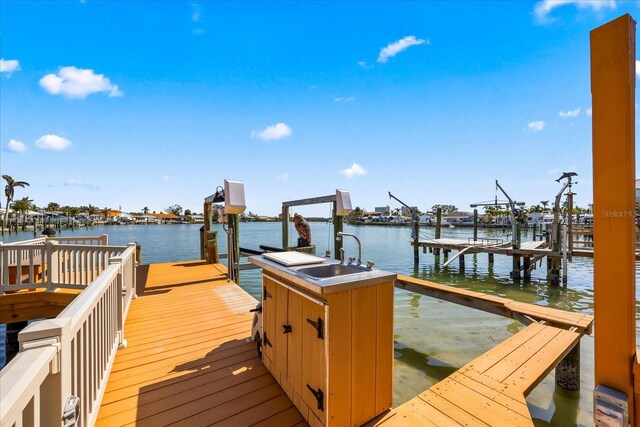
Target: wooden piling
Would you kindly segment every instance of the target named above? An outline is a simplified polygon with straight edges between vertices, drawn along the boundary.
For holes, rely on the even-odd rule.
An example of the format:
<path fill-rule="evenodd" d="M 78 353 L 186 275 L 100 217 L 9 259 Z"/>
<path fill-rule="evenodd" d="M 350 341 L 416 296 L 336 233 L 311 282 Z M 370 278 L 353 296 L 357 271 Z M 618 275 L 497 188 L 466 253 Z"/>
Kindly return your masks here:
<path fill-rule="evenodd" d="M 489 253 L 488 256 L 488 261 L 489 265 L 493 265 L 494 263 L 494 255 L 493 253 Z"/>
<path fill-rule="evenodd" d="M 342 239 L 338 239 L 338 233 L 343 231 L 343 217 L 336 215 L 337 209 L 337 202 L 333 201 L 333 215 L 334 233 L 333 237 L 334 237 L 334 259 L 340 259 L 340 250 L 343 246 Z"/>
<path fill-rule="evenodd" d="M 413 225 L 412 223 L 413 229 L 413 244 L 414 260 L 414 264 L 419 264 L 419 219 L 413 218 L 412 217 Z"/>
<path fill-rule="evenodd" d="M 464 271 L 465 267 L 465 259 L 464 255 L 460 255 L 458 258 L 459 262 L 459 267 L 460 271 Z"/>
<path fill-rule="evenodd" d="M 435 235 L 435 239 L 439 239 L 441 236 L 442 209 L 439 206 L 436 211 L 436 218 Z M 434 248 L 434 253 L 435 257 L 440 255 L 440 249 L 438 248 Z M 445 251 L 445 255 L 446 257 L 446 253 Z"/>
<path fill-rule="evenodd" d="M 473 216 L 474 214 L 473 223 L 474 224 L 473 227 L 474 227 L 473 232 L 473 236 L 474 242 L 477 241 L 478 227 L 478 213 L 477 209 L 474 209 Z"/>
<path fill-rule="evenodd" d="M 211 264 L 215 264 L 219 263 L 218 233 L 217 231 L 209 231 L 205 236 L 206 257 L 206 261 Z"/>
<path fill-rule="evenodd" d="M 555 369 L 555 377 L 556 385 L 571 391 L 580 391 L 580 341 L 574 347 L 558 364 Z"/>
<path fill-rule="evenodd" d="M 523 263 L 524 277 L 525 280 L 530 280 L 531 278 L 531 270 L 530 272 L 531 264 L 531 257 L 525 256 L 523 259 Z"/>
<path fill-rule="evenodd" d="M 511 275 L 513 280 L 515 281 L 519 281 L 521 277 L 520 266 L 520 255 L 513 254 L 512 257 L 512 271 Z"/>
<path fill-rule="evenodd" d="M 289 232 L 290 208 L 287 206 L 283 206 L 282 211 L 282 248 L 286 250 L 289 246 Z M 334 210 L 335 213 L 335 207 Z"/>

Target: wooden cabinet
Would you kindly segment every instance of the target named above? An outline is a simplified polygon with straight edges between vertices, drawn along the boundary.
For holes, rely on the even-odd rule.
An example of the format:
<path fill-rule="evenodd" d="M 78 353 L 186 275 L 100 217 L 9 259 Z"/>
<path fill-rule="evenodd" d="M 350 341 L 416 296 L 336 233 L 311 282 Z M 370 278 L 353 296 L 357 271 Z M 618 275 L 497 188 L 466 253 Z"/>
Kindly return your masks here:
<path fill-rule="evenodd" d="M 321 295 L 312 293 L 272 273 L 263 273 L 263 360 L 265 364 L 310 425 L 355 426 L 361 425 L 391 407 L 393 387 L 393 281 Z"/>

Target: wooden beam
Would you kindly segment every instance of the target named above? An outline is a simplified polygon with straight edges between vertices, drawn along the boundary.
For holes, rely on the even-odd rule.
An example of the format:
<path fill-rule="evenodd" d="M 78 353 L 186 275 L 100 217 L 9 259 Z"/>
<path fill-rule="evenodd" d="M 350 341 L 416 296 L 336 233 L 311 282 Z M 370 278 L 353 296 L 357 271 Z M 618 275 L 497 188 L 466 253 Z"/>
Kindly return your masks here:
<path fill-rule="evenodd" d="M 284 202 L 282 203 L 283 209 L 286 207 L 307 205 L 336 202 L 336 195 L 335 194 L 331 195 L 309 198 L 296 200 Z"/>
<path fill-rule="evenodd" d="M 635 351 L 635 178 L 635 94 L 636 70 L 635 21 L 627 14 L 596 29 L 591 32 L 591 78 L 592 106 L 594 245 L 594 310 L 598 325 L 598 332 L 595 337 L 595 386 L 603 385 L 627 394 L 629 401 L 630 417 L 633 421 L 633 374 L 632 369 Z"/>

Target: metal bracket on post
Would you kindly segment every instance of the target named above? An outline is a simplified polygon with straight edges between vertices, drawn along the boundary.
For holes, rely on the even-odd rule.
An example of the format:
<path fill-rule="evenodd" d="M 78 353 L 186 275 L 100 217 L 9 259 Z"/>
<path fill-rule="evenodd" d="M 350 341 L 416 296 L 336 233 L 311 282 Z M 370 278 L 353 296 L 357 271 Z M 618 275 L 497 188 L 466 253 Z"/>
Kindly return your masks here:
<path fill-rule="evenodd" d="M 80 411 L 80 398 L 72 395 L 67 398 L 63 411 L 63 417 L 62 419 L 63 423 L 63 427 L 72 427 L 76 426 L 78 419 Z"/>

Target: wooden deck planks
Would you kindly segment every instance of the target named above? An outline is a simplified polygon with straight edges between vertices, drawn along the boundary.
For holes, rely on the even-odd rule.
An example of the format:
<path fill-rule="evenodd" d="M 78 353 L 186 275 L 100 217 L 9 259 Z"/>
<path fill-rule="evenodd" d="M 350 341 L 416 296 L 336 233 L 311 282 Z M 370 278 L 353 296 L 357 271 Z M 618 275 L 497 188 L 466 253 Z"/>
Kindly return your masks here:
<path fill-rule="evenodd" d="M 250 334 L 253 315 L 248 311 L 256 306 L 257 301 L 238 286 L 226 280 L 224 266 L 195 261 L 151 265 L 139 267 L 138 284 L 139 299 L 133 300 L 125 326 L 125 336 L 129 346 L 118 351 L 98 416 L 97 425 L 107 426 L 120 425 L 212 425 L 217 423 L 229 425 L 277 425 L 281 427 L 297 425 L 305 421 L 257 356 L 255 343 L 246 341 Z"/>
<path fill-rule="evenodd" d="M 427 417 L 430 422 L 440 426 L 460 425 L 519 426 L 534 426 L 524 398 L 573 347 L 578 344 L 581 333 L 546 325 L 534 323 L 469 363 L 459 370 L 413 399 L 393 410 L 374 425 L 392 426 L 397 425 L 410 425 L 415 421 L 416 412 Z"/>

